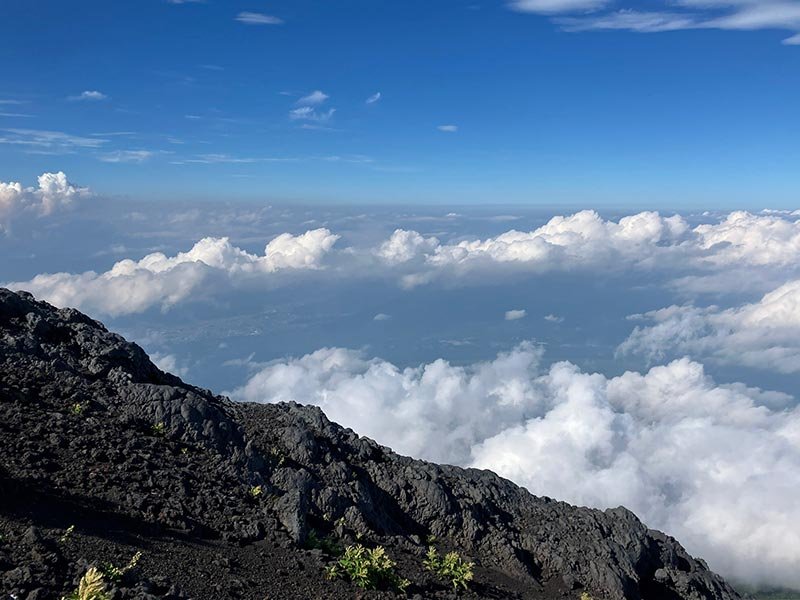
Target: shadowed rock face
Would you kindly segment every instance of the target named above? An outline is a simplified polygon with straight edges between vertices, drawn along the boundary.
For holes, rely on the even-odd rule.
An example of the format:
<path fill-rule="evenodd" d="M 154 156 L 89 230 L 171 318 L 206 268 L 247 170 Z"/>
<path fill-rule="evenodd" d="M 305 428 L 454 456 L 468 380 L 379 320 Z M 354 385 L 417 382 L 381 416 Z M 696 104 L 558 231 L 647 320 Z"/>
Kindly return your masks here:
<path fill-rule="evenodd" d="M 136 575 L 115 586 L 120 597 L 353 598 L 356 590 L 344 581 L 325 581 L 322 570 L 330 558 L 322 550 L 307 550 L 321 538 L 346 543 L 382 544 L 397 561 L 401 574 L 412 581 L 409 594 L 427 598 L 452 596 L 451 589 L 422 568 L 422 558 L 431 539 L 442 550 L 454 549 L 476 562 L 475 581 L 462 598 L 577 598 L 584 590 L 597 599 L 618 600 L 736 599 L 740 596 L 700 560 L 692 558 L 673 538 L 647 528 L 627 509 L 591 510 L 536 496 L 490 472 L 436 465 L 404 457 L 329 421 L 319 409 L 292 404 L 242 405 L 189 385 L 155 367 L 142 350 L 73 309 L 58 310 L 26 294 L 0 289 L 0 533 L 0 588 L 21 598 L 61 597 L 88 566 L 142 549 L 146 556 Z M 62 543 L 54 541 L 69 523 L 77 523 L 75 539 Z M 391 592 L 368 592 L 361 597 L 391 597 Z"/>

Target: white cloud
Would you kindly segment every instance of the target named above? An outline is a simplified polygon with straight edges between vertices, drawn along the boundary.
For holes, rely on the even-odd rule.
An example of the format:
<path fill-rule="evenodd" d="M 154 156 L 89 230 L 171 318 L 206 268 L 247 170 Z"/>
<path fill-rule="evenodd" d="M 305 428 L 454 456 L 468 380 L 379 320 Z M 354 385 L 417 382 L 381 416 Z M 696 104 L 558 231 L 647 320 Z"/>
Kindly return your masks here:
<path fill-rule="evenodd" d="M 318 105 L 324 103 L 330 97 L 320 90 L 316 90 L 298 100 L 298 104 L 305 105 Z"/>
<path fill-rule="evenodd" d="M 512 310 L 506 311 L 504 317 L 506 321 L 511 321 L 523 319 L 527 316 L 527 311 L 523 309 L 516 309 Z"/>
<path fill-rule="evenodd" d="M 640 317 L 655 323 L 646 327 L 636 327 L 627 340 L 620 345 L 619 352 L 626 354 L 641 354 L 651 361 L 661 360 L 669 354 L 686 354 L 723 364 L 732 364 L 787 373 L 800 373 L 800 279 L 785 284 L 764 296 L 759 302 L 725 310 L 715 307 L 699 308 L 692 306 L 674 306 L 650 312 Z"/>
<path fill-rule="evenodd" d="M 67 100 L 74 101 L 97 101 L 106 100 L 110 98 L 105 94 L 96 90 L 86 90 L 79 94 L 80 95 L 69 96 Z"/>
<path fill-rule="evenodd" d="M 98 158 L 101 161 L 111 163 L 140 163 L 145 161 L 152 157 L 155 153 L 153 151 L 143 150 L 118 150 L 99 155 Z"/>
<path fill-rule="evenodd" d="M 366 104 L 372 104 L 376 103 L 381 100 L 382 96 L 381 92 L 377 92 L 366 99 Z"/>
<path fill-rule="evenodd" d="M 610 12 L 602 12 L 585 16 L 560 18 L 555 21 L 571 31 L 604 30 L 626 30 L 644 33 L 691 29 L 750 30 L 769 29 L 778 29 L 791 31 L 795 34 L 784 40 L 784 44 L 792 45 L 800 42 L 800 4 L 794 0 L 676 0 L 663 3 L 665 10 L 638 10 L 627 8 Z"/>
<path fill-rule="evenodd" d="M 564 320 L 564 318 L 553 314 L 549 314 L 544 317 L 544 321 L 545 320 L 552 323 L 562 323 Z"/>
<path fill-rule="evenodd" d="M 373 318 L 374 321 L 386 321 L 391 319 L 391 316 L 387 314 L 383 313 L 377 313 Z"/>
<path fill-rule="evenodd" d="M 303 106 L 292 110 L 288 113 L 291 120 L 304 120 L 320 122 L 326 122 L 330 120 L 336 112 L 335 108 L 320 112 L 310 106 Z"/>
<path fill-rule="evenodd" d="M 456 133 L 459 129 L 457 125 L 453 125 L 452 124 L 448 125 L 441 125 L 437 126 L 437 129 L 442 132 L 449 133 Z"/>
<path fill-rule="evenodd" d="M 151 354 L 150 357 L 152 361 L 157 367 L 163 371 L 183 378 L 187 376 L 189 370 L 187 366 L 181 364 L 178 358 L 173 354 L 162 354 L 157 352 Z"/>
<path fill-rule="evenodd" d="M 267 244 L 263 256 L 251 254 L 231 244 L 228 238 L 203 238 L 191 250 L 169 257 L 159 252 L 148 255 L 138 261 L 127 259 L 117 262 L 109 271 L 99 274 L 91 271 L 80 274 L 59 273 L 38 275 L 29 281 L 4 284 L 5 287 L 27 290 L 57 306 L 74 306 L 88 311 L 112 316 L 140 312 L 159 305 L 164 311 L 179 302 L 204 295 L 212 295 L 219 289 L 248 283 L 270 281 L 270 276 L 282 271 L 313 270 L 323 268 L 322 261 L 339 237 L 326 229 L 316 229 L 297 236 L 286 233 L 279 235 Z"/>
<path fill-rule="evenodd" d="M 523 12 L 529 12 L 545 14 L 550 14 L 579 11 L 590 11 L 602 8 L 609 4 L 611 0 L 513 0 L 509 5 L 515 10 Z"/>
<path fill-rule="evenodd" d="M 644 374 L 628 373 L 612 379 L 582 372 L 569 362 L 543 368 L 540 349 L 527 342 L 491 361 L 458 368 L 443 360 L 404 370 L 380 359 L 367 360 L 357 352 L 334 348 L 266 366 L 233 394 L 237 399 L 260 402 L 295 401 L 319 405 L 333 419 L 402 453 L 434 461 L 489 468 L 539 494 L 597 507 L 629 506 L 651 526 L 667 530 L 725 574 L 760 582 L 800 586 L 796 565 L 800 558 L 800 504 L 796 503 L 800 477 L 800 412 L 794 400 L 783 394 L 766 392 L 740 385 L 718 385 L 705 374 L 702 365 L 683 359 Z"/>
<path fill-rule="evenodd" d="M 782 43 L 785 45 L 800 45 L 800 33 L 797 34 L 783 40 Z"/>
<path fill-rule="evenodd" d="M 86 137 L 73 135 L 58 131 L 16 128 L 8 128 L 1 130 L 7 135 L 0 135 L 0 144 L 20 146 L 29 152 L 62 153 L 67 154 L 83 149 L 97 149 L 108 143 L 107 139 L 96 137 Z"/>
<path fill-rule="evenodd" d="M 277 25 L 285 23 L 282 19 L 274 16 L 261 13 L 244 11 L 238 14 L 235 19 L 242 23 L 250 25 Z"/>
<path fill-rule="evenodd" d="M 0 231 L 8 228 L 10 223 L 14 218 L 27 213 L 39 216 L 45 216 L 70 207 L 79 200 L 91 196 L 88 188 L 78 187 L 68 182 L 66 175 L 62 172 L 56 173 L 44 173 L 38 177 L 38 187 L 24 187 L 18 182 L 0 182 Z"/>

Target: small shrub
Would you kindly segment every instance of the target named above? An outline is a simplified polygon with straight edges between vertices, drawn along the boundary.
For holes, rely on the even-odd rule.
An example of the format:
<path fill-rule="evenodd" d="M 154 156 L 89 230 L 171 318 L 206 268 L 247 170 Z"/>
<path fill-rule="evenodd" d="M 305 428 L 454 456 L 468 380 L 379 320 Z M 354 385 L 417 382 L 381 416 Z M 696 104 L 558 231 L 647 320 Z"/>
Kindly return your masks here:
<path fill-rule="evenodd" d="M 455 589 L 461 588 L 468 589 L 468 583 L 472 580 L 474 575 L 473 571 L 474 563 L 463 560 L 458 553 L 454 552 L 447 553 L 444 557 L 440 556 L 435 548 L 430 547 L 423 563 L 426 569 L 450 581 Z"/>
<path fill-rule="evenodd" d="M 111 563 L 105 563 L 101 565 L 99 569 L 104 577 L 109 580 L 115 582 L 120 582 L 125 574 L 135 568 L 142 556 L 142 552 L 139 551 L 135 553 L 127 565 L 121 568 L 117 567 Z"/>
<path fill-rule="evenodd" d="M 325 574 L 328 579 L 345 579 L 350 581 L 358 587 L 364 589 L 377 589 L 385 586 L 404 592 L 410 584 L 408 580 L 398 576 L 395 571 L 395 565 L 382 546 L 367 550 L 362 544 L 346 547 L 343 554 L 336 563 L 325 568 Z"/>
<path fill-rule="evenodd" d="M 164 435 L 166 431 L 166 426 L 164 422 L 159 422 L 151 427 L 151 434 L 155 436 L 159 436 L 159 437 Z"/>
<path fill-rule="evenodd" d="M 92 567 L 82 576 L 77 589 L 71 594 L 61 600 L 110 600 L 111 596 L 106 590 L 106 583 L 103 575 L 100 570 Z"/>
<path fill-rule="evenodd" d="M 593 600 L 592 596 L 587 592 L 585 591 L 583 591 L 580 596 L 580 600 Z"/>
<path fill-rule="evenodd" d="M 262 496 L 264 489 L 263 491 L 263 486 L 259 485 L 255 485 L 257 486 L 252 486 L 249 491 L 250 498 L 257 499 Z"/>
<path fill-rule="evenodd" d="M 86 403 L 77 402 L 73 404 L 69 408 L 70 413 L 74 416 L 82 416 L 85 411 L 87 407 Z"/>
<path fill-rule="evenodd" d="M 75 525 L 74 524 L 69 526 L 68 527 L 60 538 L 59 541 L 63 544 L 67 542 L 71 536 L 75 529 Z"/>

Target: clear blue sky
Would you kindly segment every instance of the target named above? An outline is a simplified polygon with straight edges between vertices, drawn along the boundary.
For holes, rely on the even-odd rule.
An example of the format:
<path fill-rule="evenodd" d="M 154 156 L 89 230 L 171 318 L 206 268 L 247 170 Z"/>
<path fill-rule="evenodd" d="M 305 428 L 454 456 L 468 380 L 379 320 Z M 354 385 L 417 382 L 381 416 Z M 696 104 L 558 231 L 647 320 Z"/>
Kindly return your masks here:
<path fill-rule="evenodd" d="M 333 202 L 539 203 L 543 204 L 653 206 L 796 206 L 800 182 L 800 2 L 761 0 L 519 0 L 408 0 L 401 2 L 366 0 L 183 0 L 3 0 L 0 12 L 4 35 L 0 36 L 0 180 L 32 184 L 42 171 L 64 170 L 72 180 L 107 194 L 146 198 L 215 198 Z"/>

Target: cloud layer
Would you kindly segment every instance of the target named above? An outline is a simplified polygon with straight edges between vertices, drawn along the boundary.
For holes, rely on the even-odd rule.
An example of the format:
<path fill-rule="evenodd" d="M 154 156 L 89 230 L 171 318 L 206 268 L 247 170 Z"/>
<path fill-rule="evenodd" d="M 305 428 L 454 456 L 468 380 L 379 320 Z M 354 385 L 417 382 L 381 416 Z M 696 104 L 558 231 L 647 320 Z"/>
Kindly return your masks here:
<path fill-rule="evenodd" d="M 411 288 L 440 281 L 449 285 L 484 285 L 501 277 L 531 277 L 555 271 L 610 275 L 634 272 L 658 272 L 664 284 L 695 292 L 726 290 L 769 290 L 800 274 L 800 221 L 795 215 L 731 213 L 717 222 L 692 227 L 679 215 L 665 217 L 655 212 L 643 212 L 614 221 L 604 219 L 594 211 L 582 211 L 571 215 L 554 217 L 543 226 L 528 232 L 512 230 L 490 238 L 446 241 L 414 231 L 399 229 L 375 246 L 333 247 L 339 236 L 324 228 L 296 236 L 284 233 L 269 244 L 266 256 L 258 257 L 232 245 L 227 238 L 205 238 L 191 249 L 170 259 L 160 254 L 122 261 L 107 272 L 41 274 L 31 280 L 6 284 L 16 289 L 27 289 L 60 306 L 66 303 L 105 314 L 135 313 L 159 304 L 165 308 L 197 295 L 192 294 L 211 272 L 226 274 L 207 294 L 221 295 L 241 282 L 262 280 L 276 269 L 266 268 L 282 257 L 288 260 L 286 245 L 296 244 L 293 257 L 303 259 L 280 268 L 314 270 L 333 266 L 340 277 L 353 279 L 382 278 L 397 281 L 401 287 Z M 63 174 L 45 174 L 38 190 L 24 189 L 18 184 L 2 184 L 0 202 L 6 216 L 27 206 L 46 214 L 87 193 L 67 183 Z"/>
<path fill-rule="evenodd" d="M 682 359 L 642 374 L 630 372 L 614 379 L 583 372 L 568 362 L 542 367 L 540 350 L 528 342 L 491 361 L 458 368 L 441 359 L 415 368 L 401 369 L 381 359 L 367 359 L 355 351 L 333 348 L 264 367 L 232 394 L 238 399 L 259 402 L 295 401 L 320 405 L 331 418 L 405 454 L 436 461 L 489 468 L 537 493 L 599 508 L 626 504 L 650 525 L 670 532 L 724 573 L 752 581 L 800 586 L 796 565 L 800 557 L 800 506 L 795 499 L 800 480 L 800 411 L 792 398 L 740 385 L 718 385 L 706 375 L 701 364 Z"/>
<path fill-rule="evenodd" d="M 800 279 L 786 283 L 764 296 L 759 302 L 725 310 L 716 307 L 672 306 L 647 313 L 638 317 L 653 322 L 651 326 L 637 327 L 619 349 L 622 354 L 641 354 L 651 361 L 661 360 L 669 354 L 689 355 L 722 364 L 732 364 L 787 373 L 800 373 Z"/>

